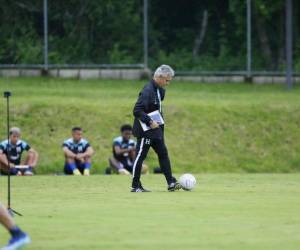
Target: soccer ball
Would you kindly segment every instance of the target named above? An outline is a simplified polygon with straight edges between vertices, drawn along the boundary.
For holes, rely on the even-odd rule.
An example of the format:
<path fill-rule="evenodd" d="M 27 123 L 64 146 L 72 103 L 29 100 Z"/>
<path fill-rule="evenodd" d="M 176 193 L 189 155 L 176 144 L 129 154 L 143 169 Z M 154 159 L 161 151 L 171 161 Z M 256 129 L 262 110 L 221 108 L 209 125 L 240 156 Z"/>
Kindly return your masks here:
<path fill-rule="evenodd" d="M 194 188 L 196 184 L 196 180 L 194 176 L 191 174 L 185 173 L 187 174 L 183 174 L 179 179 L 179 182 L 185 191 L 190 191 Z"/>

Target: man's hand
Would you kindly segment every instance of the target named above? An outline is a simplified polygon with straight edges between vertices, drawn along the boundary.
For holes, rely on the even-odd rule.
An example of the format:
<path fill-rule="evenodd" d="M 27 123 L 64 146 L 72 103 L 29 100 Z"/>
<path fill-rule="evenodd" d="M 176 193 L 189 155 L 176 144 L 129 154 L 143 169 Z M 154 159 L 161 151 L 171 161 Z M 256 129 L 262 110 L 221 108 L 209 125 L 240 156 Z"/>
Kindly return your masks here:
<path fill-rule="evenodd" d="M 134 151 L 135 149 L 135 147 L 131 146 L 129 146 L 128 149 L 128 153 L 130 153 Z"/>
<path fill-rule="evenodd" d="M 151 129 L 155 129 L 159 127 L 159 124 L 155 121 L 151 121 L 150 124 Z"/>
<path fill-rule="evenodd" d="M 76 155 L 75 158 L 76 159 L 80 161 L 83 161 L 85 156 L 83 155 L 85 154 L 80 153 Z"/>
<path fill-rule="evenodd" d="M 11 168 L 15 168 L 15 164 L 11 163 L 9 163 L 9 167 Z"/>

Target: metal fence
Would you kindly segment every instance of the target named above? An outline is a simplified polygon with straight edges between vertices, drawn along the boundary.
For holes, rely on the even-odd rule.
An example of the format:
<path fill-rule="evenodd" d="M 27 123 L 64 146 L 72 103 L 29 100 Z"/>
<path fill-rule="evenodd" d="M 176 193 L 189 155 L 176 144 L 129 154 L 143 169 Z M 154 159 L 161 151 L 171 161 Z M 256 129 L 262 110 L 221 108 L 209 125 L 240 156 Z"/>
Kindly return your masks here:
<path fill-rule="evenodd" d="M 176 70 L 183 75 L 203 74 L 210 75 L 232 75 L 237 74 L 249 77 L 256 75 L 283 75 L 287 72 L 290 78 L 292 74 L 292 55 L 297 53 L 292 46 L 292 32 L 292 0 L 286 0 L 285 14 L 280 16 L 285 17 L 286 28 L 282 27 L 276 21 L 264 20 L 255 13 L 252 0 L 245 0 L 239 12 L 227 14 L 231 16 L 239 16 L 244 21 L 244 29 L 239 29 L 231 22 L 230 30 L 227 29 L 228 23 L 215 24 L 220 17 L 217 11 L 208 11 L 209 7 L 204 5 L 203 12 L 199 14 L 199 29 L 195 30 L 195 41 L 186 41 L 187 46 L 169 51 L 164 51 L 164 46 L 159 50 L 151 48 L 155 42 L 155 33 L 166 34 L 157 38 L 163 40 L 162 44 L 174 39 L 184 41 L 185 27 L 191 25 L 183 20 L 180 26 L 167 30 L 155 23 L 155 16 L 158 10 L 152 10 L 152 0 L 136 0 L 136 7 L 141 14 L 135 28 L 139 34 L 140 40 L 135 41 L 139 52 L 138 58 L 131 58 L 129 62 L 118 62 L 118 57 L 122 58 L 122 54 L 108 62 L 103 62 L 105 59 L 93 59 L 98 55 L 91 55 L 89 59 L 84 58 L 73 61 L 67 59 L 60 63 L 53 60 L 54 55 L 59 53 L 57 48 L 61 45 L 52 43 L 50 34 L 53 27 L 49 27 L 49 16 L 60 15 L 49 11 L 49 0 L 41 0 L 43 29 L 43 33 L 40 37 L 42 45 L 40 56 L 26 62 L 16 63 L 7 61 L 0 63 L 0 68 L 40 68 L 46 70 L 54 68 L 153 68 L 159 60 L 172 64 L 177 63 Z M 236 45 L 236 51 L 225 51 L 220 42 L 220 36 L 223 43 L 232 43 L 235 37 L 244 37 L 244 42 Z M 262 25 L 270 25 L 275 35 L 268 38 Z M 76 40 L 76 35 L 75 39 L 69 41 L 69 47 L 64 48 L 70 51 Z M 187 60 L 186 64 L 180 64 L 178 59 L 181 55 Z M 215 30 L 210 28 L 214 25 L 220 25 L 219 31 L 212 34 Z M 216 42 L 208 42 L 205 37 L 216 37 Z M 273 58 L 271 63 L 266 60 L 268 56 Z M 183 7 L 174 0 L 172 4 Z M 171 14 L 165 16 L 166 22 L 170 18 Z M 183 18 L 179 11 L 176 18 Z M 299 74 L 298 67 L 293 74 Z M 215 9 L 222 7 L 221 2 Z M 124 23 L 124 32 L 126 32 L 126 23 Z M 262 39 L 269 39 L 269 44 Z M 111 34 L 101 34 L 106 37 Z M 280 33 L 280 38 L 275 37 Z M 107 51 L 113 51 L 113 47 Z M 196 54 L 198 59 L 194 60 Z M 265 46 L 262 50 L 261 46 Z"/>

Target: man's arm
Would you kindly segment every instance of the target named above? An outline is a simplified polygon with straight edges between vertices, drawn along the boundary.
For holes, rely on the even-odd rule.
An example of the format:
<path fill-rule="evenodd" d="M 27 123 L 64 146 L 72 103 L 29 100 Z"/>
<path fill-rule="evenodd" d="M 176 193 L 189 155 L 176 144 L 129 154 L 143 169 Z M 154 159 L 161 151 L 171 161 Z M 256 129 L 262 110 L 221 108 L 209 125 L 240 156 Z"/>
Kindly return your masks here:
<path fill-rule="evenodd" d="M 90 146 L 89 145 L 84 153 L 80 153 L 76 155 L 76 159 L 81 160 L 82 158 L 82 160 L 86 157 L 91 157 L 94 153 L 94 151 L 92 147 Z"/>
<path fill-rule="evenodd" d="M 136 148 L 135 147 L 133 148 L 132 149 L 129 153 L 129 156 L 132 161 L 134 161 L 136 157 Z"/>
<path fill-rule="evenodd" d="M 35 149 L 31 148 L 28 150 L 28 154 L 30 158 L 32 161 L 30 164 L 31 167 L 35 167 L 37 164 L 39 156 L 37 151 Z"/>
<path fill-rule="evenodd" d="M 4 153 L 1 149 L 0 151 L 0 162 L 4 165 L 8 167 L 9 164 L 11 166 L 9 167 L 14 167 L 14 164 L 12 163 L 8 164 L 8 160 L 6 154 L 4 154 Z"/>
<path fill-rule="evenodd" d="M 138 99 L 134 107 L 133 111 L 133 115 L 138 119 L 145 123 L 149 126 L 150 124 L 151 119 L 147 114 L 145 111 L 146 107 L 149 105 L 149 101 L 150 97 L 149 96 L 149 92 L 148 94 L 145 90 L 145 88 L 139 95 Z"/>
<path fill-rule="evenodd" d="M 150 94 L 146 92 L 145 88 L 140 94 L 138 99 L 135 105 L 133 112 L 134 116 L 146 124 L 146 125 L 151 127 L 151 129 L 155 129 L 159 127 L 159 124 L 151 119 L 147 114 L 145 111 L 146 107 L 149 105 L 150 101 Z"/>
<path fill-rule="evenodd" d="M 114 146 L 115 153 L 118 155 L 122 155 L 122 154 L 131 152 L 131 151 L 135 149 L 131 147 L 122 149 L 120 146 L 116 145 L 117 146 Z"/>
<path fill-rule="evenodd" d="M 65 146 L 63 147 L 63 151 L 66 157 L 75 158 L 76 156 L 76 154 L 71 151 Z"/>
<path fill-rule="evenodd" d="M 89 146 L 83 154 L 84 157 L 90 157 L 94 154 L 94 150 L 93 150 L 92 146 Z"/>

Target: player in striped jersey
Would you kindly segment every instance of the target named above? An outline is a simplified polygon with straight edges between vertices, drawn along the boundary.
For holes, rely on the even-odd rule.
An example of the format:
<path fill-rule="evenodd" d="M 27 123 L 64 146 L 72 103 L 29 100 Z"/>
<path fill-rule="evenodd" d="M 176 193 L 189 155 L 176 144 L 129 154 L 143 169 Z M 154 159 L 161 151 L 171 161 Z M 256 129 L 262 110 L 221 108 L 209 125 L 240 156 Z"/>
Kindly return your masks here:
<path fill-rule="evenodd" d="M 113 152 L 113 156 L 109 158 L 109 163 L 111 168 L 115 171 L 120 174 L 126 175 L 130 175 L 132 173 L 133 167 L 133 163 L 135 159 L 136 155 L 136 143 L 132 138 L 131 140 L 132 133 L 132 129 L 131 125 L 125 124 L 120 127 L 121 136 L 117 137 L 113 140 L 112 150 Z M 145 174 L 149 171 L 147 165 L 143 164 L 141 173 Z"/>
<path fill-rule="evenodd" d="M 78 127 L 74 127 L 72 130 L 72 138 L 64 141 L 63 146 L 63 150 L 65 158 L 65 165 L 64 170 L 65 174 L 72 175 L 72 174 L 77 175 L 84 175 L 89 176 L 91 167 L 91 158 L 94 152 L 94 150 L 86 139 L 82 138 L 82 132 L 83 134 L 82 128 Z"/>
<path fill-rule="evenodd" d="M 5 140 L 0 143 L 0 168 L 2 174 L 8 174 L 8 167 L 10 167 L 10 175 L 24 175 L 29 176 L 33 175 L 33 168 L 36 167 L 38 160 L 38 155 L 37 151 L 30 147 L 28 143 L 22 140 L 21 139 L 21 131 L 18 127 L 14 127 L 10 129 L 9 136 L 9 141 Z M 25 150 L 28 152 L 26 159 L 22 163 L 21 160 L 22 154 Z M 20 165 L 26 166 L 26 168 L 16 168 Z M 7 161 L 9 157 L 9 162 Z"/>

